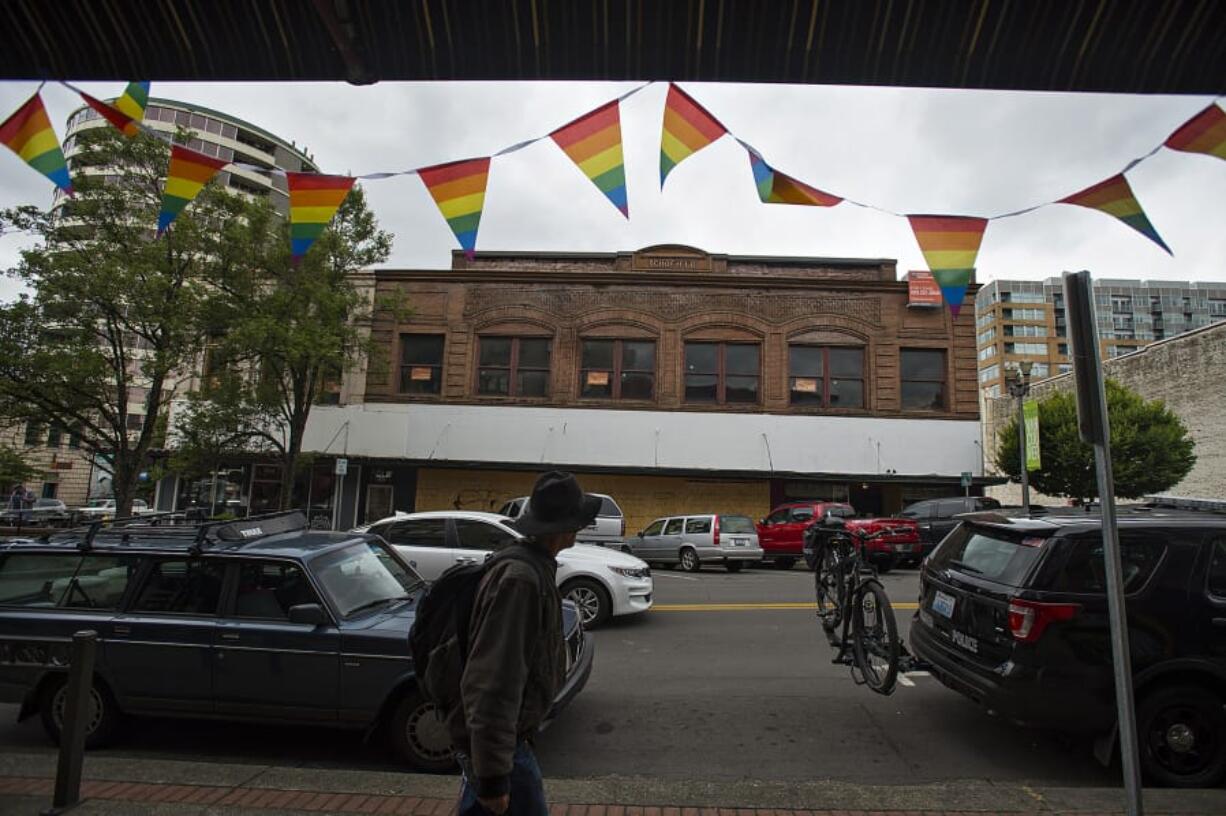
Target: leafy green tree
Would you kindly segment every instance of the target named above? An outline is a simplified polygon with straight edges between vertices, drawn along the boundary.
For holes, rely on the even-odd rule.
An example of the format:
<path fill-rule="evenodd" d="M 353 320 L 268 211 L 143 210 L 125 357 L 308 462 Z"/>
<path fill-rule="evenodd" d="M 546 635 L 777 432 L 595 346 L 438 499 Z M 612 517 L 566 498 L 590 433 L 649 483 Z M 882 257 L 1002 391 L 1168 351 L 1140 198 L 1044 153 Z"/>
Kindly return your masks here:
<path fill-rule="evenodd" d="M 0 445 L 0 491 L 5 491 L 0 497 L 0 508 L 8 498 L 8 490 L 33 478 L 39 471 L 25 461 L 19 452 L 6 446 Z"/>
<path fill-rule="evenodd" d="M 243 440 L 248 449 L 272 450 L 282 464 L 281 509 L 291 506 L 293 481 L 305 462 L 302 446 L 309 415 L 331 384 L 339 384 L 342 373 L 375 351 L 365 330 L 372 306 L 353 282 L 354 273 L 388 259 L 392 236 L 380 229 L 360 187 L 353 188 L 327 229 L 298 264 L 291 261 L 288 225 L 273 218 L 253 224 L 245 245 L 262 248 L 246 267 L 233 267 L 224 285 L 232 303 L 227 332 L 218 344 L 218 359 L 231 369 L 246 371 L 248 376 L 232 380 L 229 389 L 205 391 L 189 426 L 184 428 L 185 438 L 227 416 L 232 440 Z"/>
<path fill-rule="evenodd" d="M 0 307 L 0 421 L 55 423 L 78 430 L 82 450 L 109 460 L 118 515 L 129 515 L 141 471 L 148 468 L 163 425 L 162 416 L 192 370 L 205 338 L 219 331 L 218 321 L 228 316 L 225 293 L 215 285 L 247 264 L 252 223 L 266 217 L 261 209 L 214 186 L 207 187 L 159 241 L 153 238 L 170 151 L 167 144 L 149 136 L 127 139 L 108 127 L 80 134 L 72 165 L 77 196 L 44 213 L 28 206 L 0 213 L 0 224 L 39 236 L 40 245 L 24 252 L 18 265 L 6 272 L 33 292 Z"/>
<path fill-rule="evenodd" d="M 1181 420 L 1159 400 L 1147 401 L 1134 392 L 1108 379 L 1106 385 L 1115 491 L 1118 497 L 1132 499 L 1167 490 L 1181 481 L 1196 463 L 1194 444 Z M 1062 391 L 1039 401 L 1040 451 L 1042 469 L 1030 472 L 1030 484 L 1045 494 L 1085 500 L 1099 497 L 1092 446 L 1082 442 L 1079 435 L 1075 394 Z M 1020 462 L 1018 424 L 1015 418 L 1000 434 L 996 458 L 996 466 L 1014 481 L 1020 481 Z"/>

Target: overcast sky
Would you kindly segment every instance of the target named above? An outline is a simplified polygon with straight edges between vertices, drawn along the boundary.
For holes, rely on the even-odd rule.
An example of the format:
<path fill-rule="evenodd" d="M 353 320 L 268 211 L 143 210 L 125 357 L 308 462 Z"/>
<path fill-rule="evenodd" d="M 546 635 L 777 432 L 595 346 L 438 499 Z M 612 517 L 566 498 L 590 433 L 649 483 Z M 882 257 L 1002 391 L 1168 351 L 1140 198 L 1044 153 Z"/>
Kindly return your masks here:
<path fill-rule="evenodd" d="M 686 90 L 777 168 L 822 189 L 899 212 L 994 215 L 1063 197 L 1113 175 L 1213 100 L 1207 97 L 1135 96 L 765 85 L 685 84 Z M 760 204 L 744 150 L 727 136 L 674 169 L 662 194 L 658 182 L 660 126 L 666 85 L 658 83 L 623 102 L 621 111 L 631 217 L 627 222 L 549 139 L 493 162 L 477 250 L 618 251 L 659 243 L 682 243 L 721 253 L 896 258 L 900 272 L 925 267 L 906 220 L 844 204 L 832 209 Z M 410 168 L 482 155 L 546 132 L 632 88 L 636 83 L 381 83 L 372 87 L 304 83 L 153 83 L 152 95 L 215 108 L 258 125 L 313 152 L 323 172 L 357 174 Z M 977 279 L 1038 279 L 1083 267 L 1098 276 L 1171 280 L 1225 280 L 1226 271 L 1226 162 L 1211 157 L 1163 150 L 1128 175 L 1151 221 L 1175 253 L 1173 258 L 1121 223 L 1097 211 L 1063 205 L 990 224 L 979 255 Z M 390 266 L 446 268 L 456 242 L 416 176 L 364 182 L 380 223 L 395 236 Z M 0 207 L 50 204 L 52 184 L 0 148 Z M 80 98 L 61 86 L 49 85 L 42 94 L 59 135 Z M 0 118 L 9 115 L 35 88 L 34 83 L 0 83 Z M 12 267 L 28 237 L 0 235 L 0 270 Z M 108 98 L 122 91 L 122 84 L 83 84 L 84 91 Z M 15 282 L 0 278 L 0 301 L 18 292 Z"/>

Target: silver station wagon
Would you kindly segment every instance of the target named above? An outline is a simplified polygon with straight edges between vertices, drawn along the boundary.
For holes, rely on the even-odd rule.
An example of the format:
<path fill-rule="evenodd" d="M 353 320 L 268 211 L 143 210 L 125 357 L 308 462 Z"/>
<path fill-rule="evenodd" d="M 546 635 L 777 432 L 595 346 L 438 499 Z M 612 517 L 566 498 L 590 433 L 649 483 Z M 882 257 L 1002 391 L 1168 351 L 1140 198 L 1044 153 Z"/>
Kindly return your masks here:
<path fill-rule="evenodd" d="M 755 563 L 762 560 L 763 554 L 754 523 L 749 517 L 741 515 L 702 514 L 655 519 L 646 529 L 626 540 L 625 549 L 642 560 L 666 565 L 679 564 L 684 571 L 697 572 L 704 564 L 723 564 L 729 572 L 739 572 L 746 563 Z"/>

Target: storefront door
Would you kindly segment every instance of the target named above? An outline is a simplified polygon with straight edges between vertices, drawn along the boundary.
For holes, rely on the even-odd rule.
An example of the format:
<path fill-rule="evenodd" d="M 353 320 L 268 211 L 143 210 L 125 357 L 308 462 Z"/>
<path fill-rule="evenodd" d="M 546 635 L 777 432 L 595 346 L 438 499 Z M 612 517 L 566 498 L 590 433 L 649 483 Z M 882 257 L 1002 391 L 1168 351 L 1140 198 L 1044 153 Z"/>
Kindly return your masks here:
<path fill-rule="evenodd" d="M 393 486 L 389 484 L 371 484 L 367 486 L 366 502 L 365 523 L 371 523 L 393 515 Z"/>

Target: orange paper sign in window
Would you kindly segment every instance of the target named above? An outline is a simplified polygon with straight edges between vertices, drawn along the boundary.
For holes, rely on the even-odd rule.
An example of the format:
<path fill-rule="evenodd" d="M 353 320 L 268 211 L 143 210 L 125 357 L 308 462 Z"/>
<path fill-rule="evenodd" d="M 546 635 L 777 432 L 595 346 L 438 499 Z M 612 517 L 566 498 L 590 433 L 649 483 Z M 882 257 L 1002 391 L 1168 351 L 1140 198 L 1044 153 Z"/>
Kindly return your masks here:
<path fill-rule="evenodd" d="M 793 382 L 793 391 L 809 393 L 817 393 L 819 384 L 818 379 L 808 378 L 796 378 Z"/>
<path fill-rule="evenodd" d="M 410 379 L 414 381 L 428 381 L 432 379 L 432 369 L 429 367 L 412 367 L 410 373 Z"/>
<path fill-rule="evenodd" d="M 590 371 L 587 373 L 586 384 L 589 386 L 607 386 L 609 383 L 609 372 L 605 371 Z"/>

